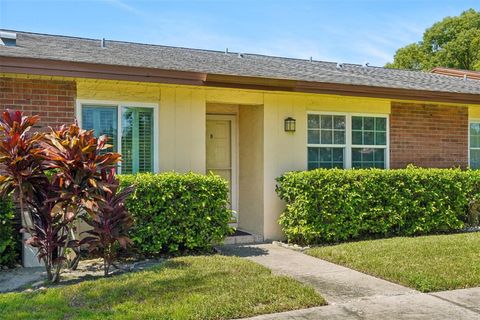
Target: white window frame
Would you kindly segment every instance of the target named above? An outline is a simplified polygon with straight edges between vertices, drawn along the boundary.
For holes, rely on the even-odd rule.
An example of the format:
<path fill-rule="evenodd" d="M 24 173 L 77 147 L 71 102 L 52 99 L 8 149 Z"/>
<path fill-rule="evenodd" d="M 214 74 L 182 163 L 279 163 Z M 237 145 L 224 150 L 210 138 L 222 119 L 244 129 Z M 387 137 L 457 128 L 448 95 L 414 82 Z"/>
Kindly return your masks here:
<path fill-rule="evenodd" d="M 108 107 L 117 107 L 117 151 L 120 153 L 122 145 L 122 115 L 125 108 L 149 108 L 153 109 L 153 116 L 154 120 L 153 127 L 153 172 L 159 172 L 158 147 L 159 122 L 158 124 L 159 104 L 151 103 L 128 101 L 114 101 L 100 100 L 80 99 L 76 99 L 76 108 L 75 113 L 77 121 L 80 127 L 82 127 L 82 110 L 83 106 Z M 118 170 L 118 174 L 121 174 L 121 163 Z"/>
<path fill-rule="evenodd" d="M 307 133 L 306 137 L 307 153 L 307 166 L 308 164 L 308 147 L 322 147 L 341 148 L 345 148 L 344 155 L 344 169 L 352 169 L 352 148 L 364 148 L 385 149 L 385 169 L 390 169 L 390 135 L 389 114 L 367 113 L 351 113 L 341 112 L 319 111 L 307 111 L 306 123 Z M 316 115 L 345 116 L 345 145 L 331 144 L 308 144 L 308 114 Z M 386 119 L 386 145 L 352 145 L 352 117 L 356 116 L 361 117 L 380 117 Z"/>
<path fill-rule="evenodd" d="M 470 128 L 471 124 L 474 123 L 480 124 L 480 118 L 470 118 L 468 122 L 468 147 L 467 145 L 468 151 L 468 166 L 471 167 L 471 151 L 472 149 L 477 150 L 479 150 L 480 148 L 474 147 L 476 148 L 472 148 L 470 144 L 471 143 L 471 139 Z M 480 167 L 479 169 L 476 170 L 480 170 Z"/>

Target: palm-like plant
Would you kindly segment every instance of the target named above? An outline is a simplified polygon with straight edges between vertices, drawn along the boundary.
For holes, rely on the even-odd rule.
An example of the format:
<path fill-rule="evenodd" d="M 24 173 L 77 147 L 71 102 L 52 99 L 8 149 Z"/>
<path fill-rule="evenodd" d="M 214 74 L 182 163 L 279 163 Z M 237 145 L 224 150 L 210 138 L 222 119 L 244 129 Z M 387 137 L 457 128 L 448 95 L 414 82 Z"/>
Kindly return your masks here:
<path fill-rule="evenodd" d="M 58 185 L 50 184 L 41 193 L 37 199 L 41 199 L 44 201 L 31 201 L 29 202 L 33 225 L 31 228 L 31 237 L 25 242 L 38 250 L 37 256 L 39 260 L 44 262 L 49 281 L 58 282 L 62 263 L 66 260 L 62 251 L 63 248 L 73 248 L 77 247 L 77 241 L 69 239 L 69 226 L 75 217 L 73 212 L 65 210 L 59 196 L 60 194 Z"/>
<path fill-rule="evenodd" d="M 118 244 L 124 248 L 132 242 L 128 235 L 128 231 L 132 225 L 133 219 L 125 207 L 124 203 L 126 199 L 134 190 L 133 186 L 128 187 L 120 191 L 119 188 L 119 180 L 115 178 L 115 173 L 113 169 L 107 174 L 107 170 L 102 170 L 102 179 L 110 188 L 102 190 L 95 196 L 94 206 L 88 208 L 88 212 L 89 216 L 85 218 L 86 223 L 92 227 L 92 230 L 84 231 L 88 236 L 81 240 L 79 244 L 87 244 L 90 252 L 98 251 L 103 255 L 104 263 L 104 273 L 106 277 L 116 255 L 115 245 Z"/>
<path fill-rule="evenodd" d="M 120 159 L 120 154 L 104 151 L 112 146 L 107 144 L 107 136 L 102 136 L 96 139 L 93 130 L 83 130 L 76 123 L 69 126 L 62 126 L 57 129 L 52 129 L 39 144 L 43 147 L 43 152 L 46 162 L 46 168 L 56 170 L 51 179 L 60 186 L 60 198 L 66 212 L 72 212 L 75 218 L 83 208 L 91 206 L 92 201 L 95 201 L 94 196 L 99 188 L 103 190 L 109 191 L 109 185 L 103 181 L 101 171 L 115 167 Z M 76 268 L 80 257 L 78 248 L 74 247 L 76 256 L 71 265 L 72 268 Z M 69 234 L 70 240 L 75 240 L 75 235 L 73 221 L 69 228 Z"/>
<path fill-rule="evenodd" d="M 25 116 L 19 111 L 7 111 L 0 117 L 0 173 L 0 195 L 5 196 L 13 192 L 17 195 L 19 200 L 25 229 L 31 236 L 26 242 L 37 249 L 39 261 L 44 261 L 49 281 L 59 282 L 60 267 L 65 259 L 65 248 L 76 248 L 78 244 L 73 235 L 73 223 L 83 208 L 92 213 L 92 208 L 98 208 L 95 213 L 108 220 L 107 225 L 102 219 L 92 215 L 92 221 L 102 220 L 101 223 L 117 230 L 108 236 L 125 246 L 129 239 L 123 237 L 125 231 L 131 224 L 131 218 L 124 212 L 123 199 L 130 193 L 131 188 L 117 194 L 118 182 L 114 177 L 113 170 L 109 176 L 105 174 L 106 170 L 114 168 L 120 160 L 120 154 L 103 152 L 109 147 L 105 136 L 96 139 L 93 132 L 80 129 L 77 124 L 53 129 L 48 134 L 40 133 L 31 134 L 30 130 L 40 119 L 36 116 Z M 102 243 L 108 243 L 108 238 L 102 238 Z M 111 246 L 106 245 L 107 250 L 111 253 Z M 114 258 L 107 254 L 108 261 Z"/>
<path fill-rule="evenodd" d="M 13 191 L 17 196 L 19 202 L 22 218 L 27 229 L 30 229 L 29 220 L 25 206 L 25 199 L 35 199 L 48 184 L 48 178 L 44 173 L 45 167 L 42 155 L 42 149 L 38 143 L 45 137 L 42 133 L 31 134 L 30 130 L 39 120 L 39 116 L 25 116 L 19 111 L 6 110 L 2 115 L 0 119 L 0 169 L 2 173 L 0 177 L 0 195 L 4 197 Z"/>

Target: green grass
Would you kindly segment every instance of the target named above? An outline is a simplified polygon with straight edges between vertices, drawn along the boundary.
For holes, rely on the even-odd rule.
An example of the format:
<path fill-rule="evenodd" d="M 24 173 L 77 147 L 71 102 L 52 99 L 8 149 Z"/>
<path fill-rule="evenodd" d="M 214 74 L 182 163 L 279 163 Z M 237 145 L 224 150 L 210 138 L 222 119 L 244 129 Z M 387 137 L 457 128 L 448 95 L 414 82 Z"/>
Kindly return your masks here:
<path fill-rule="evenodd" d="M 270 270 L 252 262 L 240 258 L 220 256 L 198 256 L 171 259 L 160 266 L 142 272 L 126 274 L 110 278 L 84 282 L 63 287 L 50 288 L 43 292 L 0 294 L 0 318 L 6 319 L 228 319 L 316 306 L 325 304 L 324 299 L 317 294 L 313 288 L 307 287 L 288 277 L 273 275 Z"/>
<path fill-rule="evenodd" d="M 446 290 L 480 286 L 480 233 L 428 236 L 411 238 L 405 237 L 357 242 L 309 249 L 307 254 L 345 266 L 426 292 Z"/>

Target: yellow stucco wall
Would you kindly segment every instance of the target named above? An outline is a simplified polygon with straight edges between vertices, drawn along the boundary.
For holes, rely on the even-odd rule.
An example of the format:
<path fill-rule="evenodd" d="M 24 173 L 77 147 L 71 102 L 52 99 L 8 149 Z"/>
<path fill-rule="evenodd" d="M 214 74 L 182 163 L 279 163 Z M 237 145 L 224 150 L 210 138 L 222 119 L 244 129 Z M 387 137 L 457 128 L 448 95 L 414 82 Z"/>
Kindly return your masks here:
<path fill-rule="evenodd" d="M 158 166 L 160 171 L 174 170 L 180 172 L 194 171 L 201 173 L 205 173 L 205 133 L 206 113 L 233 113 L 241 117 L 242 107 L 253 105 L 262 108 L 262 112 L 244 112 L 242 127 L 247 128 L 249 120 L 256 121 L 262 116 L 261 122 L 254 125 L 262 127 L 243 132 L 239 135 L 252 139 L 262 139 L 261 143 L 244 144 L 243 149 L 248 151 L 263 152 L 262 157 L 255 157 L 257 163 L 247 163 L 249 157 L 245 156 L 239 166 L 248 169 L 254 177 L 244 178 L 243 192 L 247 202 L 258 198 L 261 203 L 254 205 L 243 204 L 240 196 L 240 208 L 246 208 L 245 216 L 263 214 L 259 221 L 255 218 L 256 232 L 262 232 L 266 239 L 277 239 L 283 237 L 277 220 L 284 207 L 275 192 L 275 178 L 286 171 L 307 169 L 307 154 L 306 150 L 307 132 L 306 127 L 308 111 L 319 111 L 386 114 L 390 113 L 391 100 L 371 98 L 286 92 L 279 92 L 158 84 L 134 82 L 85 79 L 74 79 L 77 83 L 77 99 L 148 103 L 157 104 L 158 125 Z M 285 133 L 283 127 L 286 116 L 296 118 L 297 129 L 295 133 Z M 71 80 L 71 78 L 4 74 L 0 76 Z M 480 119 L 480 105 L 470 105 L 469 109 L 470 117 Z M 258 188 L 248 188 L 248 183 L 258 183 L 263 182 Z M 245 226 L 252 225 L 243 220 Z M 260 193 L 260 198 L 252 192 Z M 257 133 L 262 130 L 263 135 Z"/>

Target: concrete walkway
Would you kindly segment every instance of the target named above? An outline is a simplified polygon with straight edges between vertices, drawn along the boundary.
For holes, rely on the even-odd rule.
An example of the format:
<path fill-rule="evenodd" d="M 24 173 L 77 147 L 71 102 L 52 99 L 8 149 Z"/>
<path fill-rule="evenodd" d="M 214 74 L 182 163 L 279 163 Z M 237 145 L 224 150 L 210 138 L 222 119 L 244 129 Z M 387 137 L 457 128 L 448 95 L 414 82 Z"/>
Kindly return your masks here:
<path fill-rule="evenodd" d="M 276 273 L 290 276 L 302 282 L 312 286 L 329 302 L 328 306 L 260 316 L 252 318 L 256 320 L 279 319 L 396 319 L 480 319 L 480 288 L 476 288 L 426 294 L 374 277 L 306 255 L 302 253 L 271 244 L 260 245 L 224 246 L 220 249 L 223 254 L 241 256 L 266 266 Z"/>

